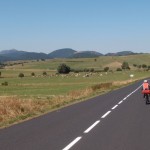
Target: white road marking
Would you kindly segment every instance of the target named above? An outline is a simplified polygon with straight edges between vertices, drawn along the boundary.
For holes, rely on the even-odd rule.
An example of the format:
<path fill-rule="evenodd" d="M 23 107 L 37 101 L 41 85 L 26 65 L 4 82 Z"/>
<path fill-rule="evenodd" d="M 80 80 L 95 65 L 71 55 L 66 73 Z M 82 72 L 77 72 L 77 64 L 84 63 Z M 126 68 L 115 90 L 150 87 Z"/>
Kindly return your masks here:
<path fill-rule="evenodd" d="M 122 100 L 117 104 L 121 104 L 123 101 Z"/>
<path fill-rule="evenodd" d="M 112 112 L 110 111 L 108 111 L 108 112 L 104 114 L 101 118 L 104 118 Z"/>
<path fill-rule="evenodd" d="M 79 141 L 82 137 L 78 137 L 74 140 L 68 145 L 63 149 L 61 150 L 68 150 Z"/>
<path fill-rule="evenodd" d="M 68 150 L 76 144 L 82 137 L 78 137 L 74 140 L 68 145 L 63 149 L 61 150 Z M 124 100 L 125 100 L 134 93 L 141 88 L 142 85 L 140 85 L 140 86 L 128 95 L 122 100 L 117 104 L 121 104 L 123 101 Z M 98 121 L 97 121 L 86 130 L 85 129 L 84 133 L 87 133 L 93 129 L 100 121 L 99 119 Z M 105 113 L 101 118 L 104 118 L 112 112 L 110 111 L 109 111 Z M 117 105 L 116 105 L 111 109 L 113 110 L 119 106 Z"/>
<path fill-rule="evenodd" d="M 126 100 L 126 96 L 125 98 L 122 100 Z"/>
<path fill-rule="evenodd" d="M 85 129 L 84 133 L 88 133 L 90 131 L 99 123 L 100 123 L 100 120 L 97 121 L 86 130 Z"/>
<path fill-rule="evenodd" d="M 114 110 L 117 106 L 118 108 L 118 105 L 115 105 L 112 109 Z"/>

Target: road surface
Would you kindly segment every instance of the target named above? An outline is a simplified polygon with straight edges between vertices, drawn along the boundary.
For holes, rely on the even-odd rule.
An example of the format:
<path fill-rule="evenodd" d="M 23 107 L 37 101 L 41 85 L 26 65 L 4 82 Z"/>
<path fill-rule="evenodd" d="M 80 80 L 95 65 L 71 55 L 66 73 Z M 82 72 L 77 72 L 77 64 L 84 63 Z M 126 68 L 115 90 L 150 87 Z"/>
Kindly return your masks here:
<path fill-rule="evenodd" d="M 88 100 L 53 112 L 47 114 L 42 116 L 10 127 L 5 129 L 0 129 L 0 150 L 150 150 L 150 105 L 146 105 L 140 91 L 142 82 L 138 82 L 128 86 Z"/>

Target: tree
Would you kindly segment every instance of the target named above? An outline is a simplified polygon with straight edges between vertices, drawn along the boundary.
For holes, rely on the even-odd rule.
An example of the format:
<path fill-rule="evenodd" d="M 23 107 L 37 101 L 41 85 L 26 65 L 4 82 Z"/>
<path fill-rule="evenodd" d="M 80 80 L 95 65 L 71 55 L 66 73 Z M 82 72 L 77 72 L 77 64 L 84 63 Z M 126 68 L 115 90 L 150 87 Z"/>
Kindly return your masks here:
<path fill-rule="evenodd" d="M 63 74 L 67 74 L 71 71 L 70 67 L 65 64 L 60 64 L 57 69 L 58 73 Z"/>
<path fill-rule="evenodd" d="M 124 69 L 129 69 L 130 71 L 130 68 L 128 62 L 123 62 L 121 68 L 122 66 L 122 69 L 126 70 Z"/>
<path fill-rule="evenodd" d="M 0 73 L 0 78 L 1 76 L 1 71 Z"/>

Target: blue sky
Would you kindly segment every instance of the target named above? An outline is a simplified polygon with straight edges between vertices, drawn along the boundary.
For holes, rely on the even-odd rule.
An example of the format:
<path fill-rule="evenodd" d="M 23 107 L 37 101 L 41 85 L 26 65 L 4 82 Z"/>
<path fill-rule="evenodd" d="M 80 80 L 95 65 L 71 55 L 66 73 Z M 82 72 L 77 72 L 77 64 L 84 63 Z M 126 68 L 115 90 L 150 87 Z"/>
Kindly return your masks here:
<path fill-rule="evenodd" d="M 13 48 L 20 50 L 40 52 L 48 53 L 54 50 L 62 48 L 71 48 L 77 50 L 95 50 L 105 54 L 109 52 L 116 52 L 120 51 L 129 50 L 136 52 L 150 52 L 150 6 L 150 0 L 0 0 L 0 50 L 12 49 Z"/>

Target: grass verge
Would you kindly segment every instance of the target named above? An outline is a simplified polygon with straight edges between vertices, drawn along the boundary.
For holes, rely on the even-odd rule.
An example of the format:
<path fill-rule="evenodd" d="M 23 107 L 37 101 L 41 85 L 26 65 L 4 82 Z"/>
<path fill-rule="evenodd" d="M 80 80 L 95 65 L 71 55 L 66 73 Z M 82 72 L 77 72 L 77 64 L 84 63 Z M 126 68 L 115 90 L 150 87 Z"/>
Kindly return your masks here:
<path fill-rule="evenodd" d="M 20 98 L 17 96 L 12 97 L 6 96 L 8 97 L 3 96 L 1 97 L 0 104 L 0 128 L 5 127 L 6 127 L 15 123 L 17 123 L 23 120 L 26 120 L 30 118 L 38 116 L 45 113 L 71 104 L 74 103 L 84 100 L 90 97 L 92 97 L 111 90 L 128 84 L 135 81 L 131 80 L 126 80 L 128 81 L 117 82 L 107 83 L 103 83 L 95 85 L 85 89 L 72 91 L 65 95 L 55 96 L 45 99 L 24 99 Z"/>

